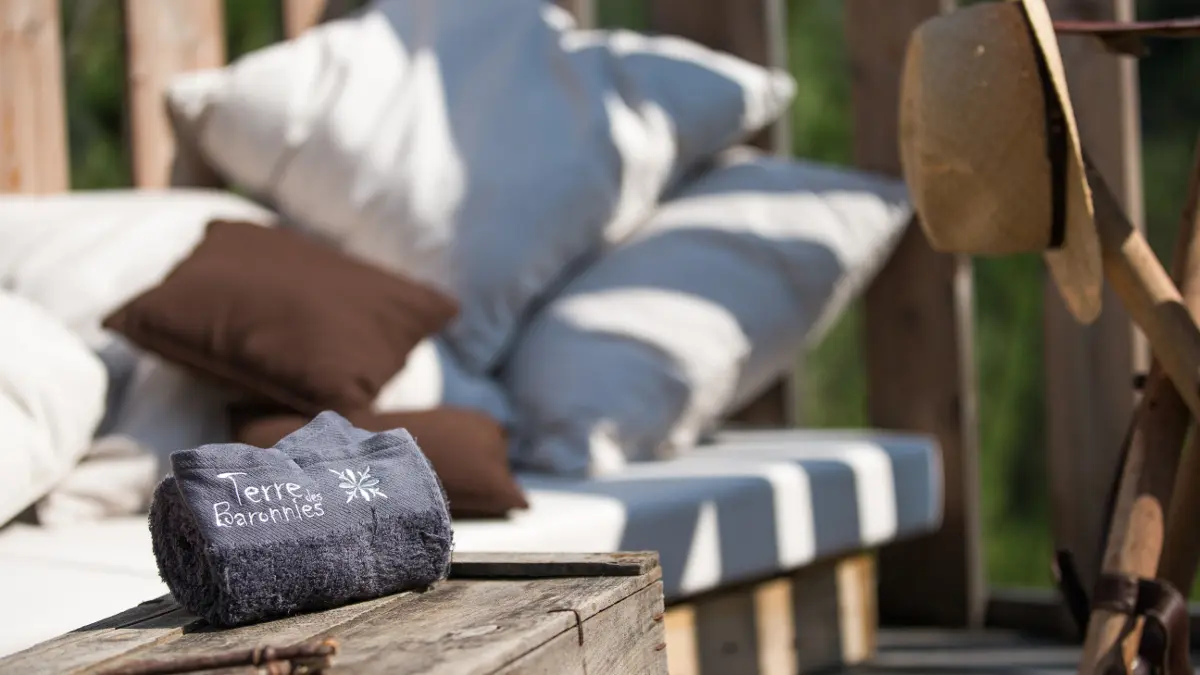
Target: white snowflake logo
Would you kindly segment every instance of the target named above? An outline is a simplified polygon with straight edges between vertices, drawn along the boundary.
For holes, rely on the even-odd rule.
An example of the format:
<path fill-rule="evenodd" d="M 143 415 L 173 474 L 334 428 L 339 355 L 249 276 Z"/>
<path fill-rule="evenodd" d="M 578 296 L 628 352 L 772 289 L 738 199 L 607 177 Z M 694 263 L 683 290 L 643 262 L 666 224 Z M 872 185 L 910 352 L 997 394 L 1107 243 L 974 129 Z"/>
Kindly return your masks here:
<path fill-rule="evenodd" d="M 332 473 L 338 476 L 341 482 L 338 487 L 347 491 L 347 504 L 357 497 L 361 497 L 365 501 L 369 502 L 373 498 L 387 499 L 387 495 L 376 487 L 381 482 L 370 474 L 370 467 L 368 466 L 357 475 L 353 469 L 346 469 L 340 472 L 332 469 L 327 469 Z"/>

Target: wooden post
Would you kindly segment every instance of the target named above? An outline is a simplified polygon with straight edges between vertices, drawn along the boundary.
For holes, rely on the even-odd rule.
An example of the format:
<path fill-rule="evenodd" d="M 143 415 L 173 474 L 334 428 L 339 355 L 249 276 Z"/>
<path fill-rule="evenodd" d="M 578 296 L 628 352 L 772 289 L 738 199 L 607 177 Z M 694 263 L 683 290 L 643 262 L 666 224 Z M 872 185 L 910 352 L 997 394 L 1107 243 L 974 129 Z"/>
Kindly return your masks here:
<path fill-rule="evenodd" d="M 281 15 L 283 26 L 283 34 L 286 40 L 296 37 L 313 26 L 333 18 L 343 15 L 362 4 L 362 0 L 282 0 Z"/>
<path fill-rule="evenodd" d="M 1119 485 L 1106 538 L 1101 572 L 1143 578 L 1155 578 L 1160 568 L 1160 553 L 1165 555 L 1164 536 L 1168 508 L 1174 505 L 1173 494 L 1179 472 L 1182 447 L 1193 417 L 1189 407 L 1166 373 L 1161 358 L 1152 363 L 1145 391 L 1127 438 Z M 1200 240 L 1196 235 L 1197 187 L 1200 183 L 1200 163 L 1195 163 L 1189 180 L 1189 193 L 1173 253 L 1171 277 L 1178 286 L 1185 306 L 1194 316 L 1200 305 Z M 1124 635 L 1122 659 L 1128 664 L 1135 658 L 1141 633 L 1139 624 L 1127 633 L 1128 616 L 1093 607 L 1089 620 L 1079 672 L 1086 675 L 1099 671 L 1099 664 L 1114 657 Z M 1104 214 L 1113 214 L 1117 200 L 1101 179 L 1091 181 L 1103 246 L 1109 243 L 1105 239 Z M 1190 526 L 1176 542 L 1194 539 Z M 1185 495 L 1194 487 L 1193 481 L 1181 480 Z M 1108 275 L 1114 287 L 1121 288 L 1121 277 Z M 1119 236 L 1116 245 L 1125 246 L 1129 237 Z M 1159 356 L 1168 353 L 1159 342 Z"/>
<path fill-rule="evenodd" d="M 188 70 L 221 66 L 225 61 L 225 39 L 223 5 L 220 0 L 125 0 L 123 4 L 128 76 L 127 88 L 133 180 L 136 187 L 161 188 L 172 184 L 172 172 L 175 165 L 176 143 L 163 98 L 164 89 L 172 76 Z"/>
<path fill-rule="evenodd" d="M 557 4 L 571 12 L 575 17 L 578 25 L 582 28 L 591 28 L 595 26 L 596 22 L 596 0 L 554 0 Z"/>
<path fill-rule="evenodd" d="M 786 13 L 784 0 L 649 0 L 649 27 L 651 31 L 680 36 L 759 64 L 786 68 Z M 773 385 L 759 397 L 731 415 L 729 419 L 735 425 L 754 427 L 780 427 L 794 424 L 798 416 L 795 396 L 800 388 L 797 374 Z M 790 117 L 786 115 L 751 141 L 753 145 L 782 156 L 790 155 L 791 148 Z"/>
<path fill-rule="evenodd" d="M 59 4 L 57 0 L 0 0 L 0 192 L 51 193 L 69 189 L 69 162 L 66 131 L 63 65 L 60 38 Z"/>
<path fill-rule="evenodd" d="M 876 427 L 918 431 L 935 435 L 942 449 L 944 472 L 944 523 L 937 534 L 885 547 L 880 554 L 880 614 L 885 620 L 974 627 L 982 624 L 986 602 L 981 540 L 978 463 L 977 397 L 974 372 L 972 316 L 972 271 L 968 258 L 933 252 L 916 223 L 910 226 L 894 254 L 866 295 L 865 337 L 870 420 Z M 953 8 L 953 0 L 846 0 L 846 27 L 853 79 L 855 162 L 862 168 L 899 175 L 898 124 L 899 77 L 911 31 L 928 17 Z"/>
<path fill-rule="evenodd" d="M 1110 286 L 1105 288 L 1103 313 L 1093 325 L 1082 326 L 1072 318 L 1049 277 L 1044 290 L 1044 351 L 1047 421 L 1047 460 L 1052 534 L 1056 546 L 1070 549 L 1076 559 L 1081 579 L 1089 591 L 1097 578 L 1104 549 L 1109 494 L 1120 471 L 1120 449 L 1137 399 L 1131 382 L 1134 372 L 1145 372 L 1149 364 L 1149 350 Z M 1059 40 L 1083 143 L 1135 226 L 1143 230 L 1137 79 L 1135 60 L 1110 55 L 1089 37 L 1063 36 Z M 1049 0 L 1050 9 L 1055 19 L 1133 20 L 1133 0 Z"/>

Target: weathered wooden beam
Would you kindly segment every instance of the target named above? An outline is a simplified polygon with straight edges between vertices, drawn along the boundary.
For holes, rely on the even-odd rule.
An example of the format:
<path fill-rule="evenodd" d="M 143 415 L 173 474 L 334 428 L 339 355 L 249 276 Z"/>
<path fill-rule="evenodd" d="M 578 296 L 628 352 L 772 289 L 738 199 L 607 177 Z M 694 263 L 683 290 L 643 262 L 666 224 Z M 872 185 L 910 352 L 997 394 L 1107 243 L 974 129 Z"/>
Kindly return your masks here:
<path fill-rule="evenodd" d="M 781 0 L 648 0 L 649 30 L 683 37 L 759 64 L 787 68 L 785 3 Z M 797 375 L 775 383 L 756 399 L 732 414 L 729 419 L 732 424 L 749 427 L 780 427 L 794 424 L 798 415 L 796 397 L 800 387 Z M 791 150 L 790 120 L 785 116 L 749 142 L 759 148 L 781 155 L 789 155 Z"/>
<path fill-rule="evenodd" d="M 979 626 L 987 601 L 982 557 L 978 466 L 977 389 L 974 376 L 971 266 L 968 258 L 933 252 L 916 223 L 911 225 L 890 260 L 865 296 L 865 331 L 869 418 L 879 428 L 911 430 L 936 435 L 944 457 L 944 523 L 937 534 L 885 547 L 880 556 L 880 614 L 887 620 L 955 626 Z M 898 127 L 899 78 L 910 32 L 928 17 L 953 8 L 952 0 L 847 0 L 845 21 L 853 82 L 854 155 L 857 166 L 899 176 Z"/>
<path fill-rule="evenodd" d="M 136 187 L 159 188 L 172 184 L 172 172 L 181 170 L 176 165 L 176 144 L 163 96 L 166 85 L 174 75 L 189 70 L 219 66 L 225 63 L 225 37 L 222 0 L 123 0 L 124 12 L 129 122 L 133 180 Z"/>
<path fill-rule="evenodd" d="M 69 189 L 69 161 L 66 128 L 63 65 L 60 41 L 60 16 L 58 0 L 0 0 L 0 192 L 48 193 Z"/>
<path fill-rule="evenodd" d="M 795 675 L 799 673 L 835 672 L 839 669 L 868 661 L 876 654 L 878 621 L 874 591 L 876 576 L 875 562 L 871 554 L 856 554 L 816 563 L 785 577 L 746 586 L 718 590 L 668 608 L 665 618 L 668 664 L 671 675 L 735 674 L 740 675 Z"/>
<path fill-rule="evenodd" d="M 1133 374 L 1148 369 L 1149 353 L 1144 341 L 1111 288 L 1105 288 L 1103 313 L 1093 325 L 1083 327 L 1072 318 L 1049 277 L 1045 282 L 1043 314 L 1048 476 L 1052 534 L 1056 545 L 1072 550 L 1084 585 L 1090 589 L 1097 577 L 1104 548 L 1109 492 L 1120 470 L 1120 449 L 1137 399 L 1131 383 Z M 1117 57 L 1089 37 L 1063 35 L 1059 40 L 1083 144 L 1137 228 L 1144 229 L 1140 155 L 1140 138 L 1136 64 L 1133 59 Z M 1050 9 L 1055 19 L 1131 20 L 1135 17 L 1133 0 L 1049 0 Z"/>

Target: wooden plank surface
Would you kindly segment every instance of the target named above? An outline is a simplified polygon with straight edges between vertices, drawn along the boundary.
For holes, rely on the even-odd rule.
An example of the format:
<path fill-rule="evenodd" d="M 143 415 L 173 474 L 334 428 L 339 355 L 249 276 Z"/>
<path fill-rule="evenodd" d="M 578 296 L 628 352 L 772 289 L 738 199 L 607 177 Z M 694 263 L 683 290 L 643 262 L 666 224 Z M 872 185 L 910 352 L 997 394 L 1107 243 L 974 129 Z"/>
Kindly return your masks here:
<path fill-rule="evenodd" d="M 194 183 L 196 180 L 172 179 L 172 171 L 185 174 L 201 173 L 197 168 L 175 168 L 176 144 L 163 97 L 164 88 L 175 74 L 195 69 L 221 66 L 225 61 L 225 37 L 222 0 L 123 0 L 127 72 L 127 87 L 133 180 L 136 187 L 159 188 L 176 183 Z"/>
<path fill-rule="evenodd" d="M 327 633 L 340 641 L 345 649 L 338 659 L 338 667 L 398 675 L 444 673 L 491 673 L 498 664 L 509 664 L 563 633 L 578 631 L 578 624 L 657 581 L 658 574 L 637 577 L 566 578 L 530 581 L 452 581 L 427 593 L 409 596 L 405 601 L 345 627 L 336 627 Z M 405 630 L 401 633 L 396 628 L 402 622 Z"/>
<path fill-rule="evenodd" d="M 1105 287 L 1103 313 L 1093 325 L 1082 326 L 1069 314 L 1052 280 L 1046 277 L 1043 309 L 1047 440 L 1046 452 L 1051 513 L 1051 530 L 1055 543 L 1074 552 L 1085 587 L 1090 589 L 1098 575 L 1104 542 L 1109 492 L 1120 469 L 1120 449 L 1137 397 L 1131 385 L 1133 373 L 1147 371 L 1149 354 L 1146 345 L 1110 287 Z M 1083 143 L 1137 227 L 1143 228 L 1140 140 L 1136 64 L 1132 59 L 1115 57 L 1087 37 L 1063 36 L 1059 40 Z M 1063 19 L 1130 20 L 1135 16 L 1133 0 L 1049 0 L 1052 16 Z"/>
<path fill-rule="evenodd" d="M 635 576 L 646 574 L 659 567 L 657 552 L 586 553 L 557 554 L 553 553 L 454 553 L 450 574 L 451 578 L 464 579 L 535 578 L 564 577 Z"/>
<path fill-rule="evenodd" d="M 542 647 L 520 658 L 498 671 L 497 675 L 586 675 L 594 673 L 611 673 L 625 675 L 667 675 L 665 635 L 662 623 L 663 603 L 660 589 L 652 587 L 644 589 L 587 619 L 577 630 L 563 632 Z"/>
<path fill-rule="evenodd" d="M 574 567 L 569 556 L 532 556 L 533 572 L 513 573 L 513 564 L 499 567 L 514 578 L 510 580 L 448 580 L 423 593 L 405 593 L 268 622 L 218 630 L 182 610 L 169 598 L 158 599 L 1 660 L 0 672 L 91 672 L 134 663 L 212 654 L 264 645 L 285 646 L 315 638 L 334 637 L 342 646 L 334 663 L 346 672 L 393 673 L 492 673 L 568 633 L 577 644 L 581 636 L 597 643 L 580 653 L 582 662 L 652 664 L 666 659 L 658 647 L 662 642 L 662 603 L 661 570 L 644 556 L 614 556 L 620 562 L 600 571 L 621 570 L 622 575 L 538 578 L 537 569 L 597 571 L 598 556 L 580 555 Z M 627 607 L 641 607 L 640 620 L 624 609 L 618 626 L 607 620 L 592 631 L 585 623 L 623 600 L 641 594 L 641 599 Z M 601 645 L 613 645 L 615 638 L 628 647 L 649 644 L 643 657 L 598 654 Z M 630 577 L 628 560 L 647 573 Z M 478 565 L 496 565 L 495 556 L 474 561 Z M 660 672 L 647 667 L 633 672 Z"/>
<path fill-rule="evenodd" d="M 880 557 L 880 613 L 885 619 L 955 626 L 976 626 L 981 624 L 986 600 L 979 506 L 977 388 L 974 376 L 971 266 L 968 258 L 933 252 L 916 223 L 910 226 L 894 254 L 865 295 L 865 322 L 869 417 L 873 426 L 934 434 L 941 447 L 944 472 L 944 522 L 938 534 L 884 547 Z M 899 77 L 910 32 L 925 18 L 954 7 L 952 0 L 908 0 L 899 3 L 880 0 L 847 0 L 845 23 L 851 64 L 855 163 L 865 169 L 900 175 L 897 141 Z"/>
<path fill-rule="evenodd" d="M 69 189 L 69 160 L 67 146 L 63 65 L 60 41 L 59 0 L 0 0 L 0 192 L 51 193 Z"/>
<path fill-rule="evenodd" d="M 195 617 L 181 610 L 170 596 L 164 596 L 141 604 L 107 619 L 89 625 L 39 644 L 0 660 L 0 673 L 30 673 L 52 667 L 59 673 L 73 673 L 95 664 L 102 663 L 138 648 L 182 635 L 183 628 L 195 621 Z"/>

